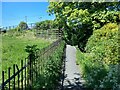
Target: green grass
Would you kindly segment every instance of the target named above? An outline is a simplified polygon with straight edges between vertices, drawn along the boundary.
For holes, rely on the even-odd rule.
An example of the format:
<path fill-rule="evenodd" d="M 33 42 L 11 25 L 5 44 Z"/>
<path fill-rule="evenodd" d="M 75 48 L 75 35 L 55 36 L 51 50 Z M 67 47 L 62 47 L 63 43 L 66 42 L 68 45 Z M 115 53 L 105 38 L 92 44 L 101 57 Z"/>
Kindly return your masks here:
<path fill-rule="evenodd" d="M 28 45 L 38 45 L 36 46 L 40 49 L 47 46 L 52 42 L 44 39 L 37 38 L 35 37 L 33 32 L 31 31 L 23 31 L 25 32 L 11 34 L 11 31 L 9 34 L 9 32 L 5 34 L 2 35 L 2 45 L 0 45 L 0 49 L 2 49 L 2 63 L 1 62 L 0 64 L 2 64 L 2 70 L 1 69 L 0 67 L 0 73 L 3 69 L 4 70 L 7 70 L 8 67 L 12 67 L 13 64 L 18 64 L 16 65 L 20 66 L 20 61 L 25 59 L 28 55 L 26 51 L 25 53 L 25 47 Z"/>
<path fill-rule="evenodd" d="M 3 69 L 5 72 L 5 80 L 7 79 L 8 75 L 8 67 L 11 67 L 10 77 L 13 73 L 13 64 L 17 64 L 20 70 L 21 66 L 20 67 L 21 60 L 24 60 L 28 55 L 29 54 L 25 52 L 25 47 L 28 45 L 37 45 L 38 48 L 41 49 L 44 47 L 46 47 L 52 43 L 53 41 L 48 40 L 44 39 L 37 38 L 34 36 L 34 32 L 30 31 L 25 31 L 27 32 L 19 32 L 21 33 L 14 32 L 14 34 L 10 32 L 7 33 L 2 35 L 2 46 L 1 44 L 0 48 L 2 48 L 2 70 L 1 68 L 0 73 Z M 37 55 L 40 57 L 35 60 L 38 60 L 34 67 L 35 70 L 37 66 L 37 72 L 39 76 L 38 75 L 37 81 L 34 82 L 34 88 L 41 88 L 45 87 L 46 89 L 53 88 L 53 89 L 57 87 L 55 86 L 58 85 L 60 75 L 61 75 L 62 57 L 63 53 L 64 43 L 63 41 L 57 48 L 58 49 L 51 49 L 53 50 L 46 53 L 47 55 L 41 57 L 41 55 Z M 16 82 L 17 82 L 17 77 L 15 78 Z M 31 71 L 35 74 L 34 70 Z M 38 71 L 38 65 L 40 69 Z M 17 71 L 17 69 L 14 70 Z M 34 80 L 36 80 L 35 77 Z M 8 85 L 5 86 L 8 87 Z M 20 78 L 21 80 L 21 75 Z M 1 82 L 1 77 L 0 80 Z M 11 82 L 12 84 L 12 79 Z M 17 83 L 16 86 L 17 88 Z M 39 74 L 40 72 L 40 76 Z M 42 79 L 41 77 L 42 75 Z M 23 73 L 24 75 L 24 72 Z"/>

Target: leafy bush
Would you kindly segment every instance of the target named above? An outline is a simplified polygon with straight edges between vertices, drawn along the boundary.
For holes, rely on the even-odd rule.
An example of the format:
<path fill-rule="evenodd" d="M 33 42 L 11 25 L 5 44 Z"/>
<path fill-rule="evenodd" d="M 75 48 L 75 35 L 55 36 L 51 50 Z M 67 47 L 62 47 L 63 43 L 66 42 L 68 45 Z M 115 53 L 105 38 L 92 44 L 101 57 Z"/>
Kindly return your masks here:
<path fill-rule="evenodd" d="M 98 58 L 102 60 L 103 61 L 105 62 L 103 63 L 110 64 L 114 64 L 118 63 L 118 25 L 114 23 L 110 23 L 106 25 L 105 26 L 98 30 L 94 31 L 93 35 L 89 38 L 86 48 L 86 52 L 90 53 L 94 53 L 97 54 Z"/>
<path fill-rule="evenodd" d="M 56 90 L 56 89 L 58 86 L 60 78 L 61 72 L 62 62 L 63 50 L 64 46 L 64 42 L 62 42 L 53 53 L 49 54 L 51 55 L 49 56 L 45 58 L 45 57 L 43 58 L 44 62 L 39 62 L 43 65 L 44 63 L 44 66 L 43 66 L 41 71 L 40 72 L 37 82 L 34 83 L 34 88 L 41 89 L 45 88 L 43 89 L 48 90 Z"/>
<path fill-rule="evenodd" d="M 42 29 L 43 30 L 51 29 L 56 28 L 58 28 L 58 26 L 55 21 L 51 20 L 47 20 L 39 22 L 38 22 L 34 25 L 37 25 L 34 27 L 38 30 Z"/>
<path fill-rule="evenodd" d="M 112 22 L 113 24 L 113 22 L 117 22 L 119 19 L 119 12 L 113 11 L 111 11 L 107 10 L 109 11 L 103 10 L 105 11 L 97 11 L 93 14 L 92 14 L 91 18 L 92 16 L 92 21 L 94 29 L 98 29 L 102 27 L 104 24 Z"/>
<path fill-rule="evenodd" d="M 119 89 L 120 89 L 120 76 L 118 68 L 119 66 L 118 61 L 118 25 L 115 23 L 108 23 L 100 29 L 94 31 L 92 36 L 89 39 L 87 45 L 85 49 L 86 49 L 86 53 L 83 53 L 79 51 L 78 50 L 77 55 L 78 61 L 77 61 L 81 66 L 84 79 L 85 77 L 87 87 L 92 88 L 100 89 L 105 88 L 110 88 L 114 90 Z"/>

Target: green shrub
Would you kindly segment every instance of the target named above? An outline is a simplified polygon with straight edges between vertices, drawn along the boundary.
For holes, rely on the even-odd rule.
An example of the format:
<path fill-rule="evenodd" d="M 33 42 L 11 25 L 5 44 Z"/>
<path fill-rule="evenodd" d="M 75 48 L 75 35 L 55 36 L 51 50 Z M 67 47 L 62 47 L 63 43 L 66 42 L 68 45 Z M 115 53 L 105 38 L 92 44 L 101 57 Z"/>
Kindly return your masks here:
<path fill-rule="evenodd" d="M 41 71 L 40 72 L 38 79 L 39 79 L 38 81 L 34 83 L 34 88 L 42 89 L 44 88 L 46 90 L 56 90 L 56 89 L 58 86 L 60 78 L 62 65 L 62 58 L 63 54 L 64 42 L 62 42 L 53 53 L 49 54 L 51 55 L 45 58 L 45 56 L 43 59 L 44 63 L 43 61 L 44 66 L 43 66 Z M 42 62 L 39 63 L 42 64 Z"/>
<path fill-rule="evenodd" d="M 83 53 L 79 51 L 77 51 L 77 61 L 80 65 L 82 69 L 82 73 L 84 78 L 85 78 L 87 87 L 92 88 L 100 89 L 105 88 L 110 88 L 114 90 L 120 88 L 120 80 L 119 78 L 120 76 L 117 69 L 119 65 L 118 64 L 118 31 L 118 25 L 115 23 L 109 23 L 105 25 L 100 29 L 94 31 L 92 36 L 90 37 L 88 41 L 85 50 L 86 48 L 86 53 Z"/>
<path fill-rule="evenodd" d="M 105 62 L 103 63 L 110 64 L 114 64 L 118 63 L 118 25 L 114 23 L 110 23 L 106 25 L 105 26 L 98 30 L 94 31 L 93 35 L 89 38 L 86 48 L 86 52 L 91 53 L 93 53 L 98 54 L 96 56 L 103 61 Z"/>

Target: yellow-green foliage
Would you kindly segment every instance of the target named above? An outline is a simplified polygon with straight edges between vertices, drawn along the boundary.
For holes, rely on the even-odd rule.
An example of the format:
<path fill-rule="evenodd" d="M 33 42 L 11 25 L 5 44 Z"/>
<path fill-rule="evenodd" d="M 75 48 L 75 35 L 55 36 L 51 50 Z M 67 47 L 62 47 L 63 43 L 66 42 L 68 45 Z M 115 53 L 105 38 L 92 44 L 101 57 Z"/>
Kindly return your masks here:
<path fill-rule="evenodd" d="M 120 82 L 119 76 L 120 78 L 119 72 L 117 68 L 119 67 L 118 62 L 118 25 L 115 23 L 109 23 L 105 25 L 100 29 L 94 31 L 92 36 L 89 38 L 85 49 L 86 49 L 86 53 L 83 53 L 78 50 L 77 51 L 77 63 L 80 64 L 80 68 L 81 66 L 83 76 L 86 81 L 86 83 L 87 87 L 92 88 L 96 88 L 98 90 L 98 89 L 102 90 L 104 88 L 111 88 L 111 90 L 119 90 Z"/>
<path fill-rule="evenodd" d="M 118 25 L 114 23 L 109 23 L 100 29 L 93 32 L 93 34 L 89 39 L 86 47 L 86 51 L 92 53 L 94 53 L 97 58 L 98 56 L 98 59 L 102 59 L 101 60 L 105 62 L 103 63 L 110 64 L 114 64 L 118 63 Z"/>

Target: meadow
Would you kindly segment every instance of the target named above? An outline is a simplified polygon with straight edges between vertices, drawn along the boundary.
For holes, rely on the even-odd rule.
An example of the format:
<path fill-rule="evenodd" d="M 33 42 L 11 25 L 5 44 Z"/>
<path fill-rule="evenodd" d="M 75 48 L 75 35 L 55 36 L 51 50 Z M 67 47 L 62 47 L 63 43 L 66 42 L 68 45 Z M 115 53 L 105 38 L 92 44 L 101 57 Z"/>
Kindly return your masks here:
<path fill-rule="evenodd" d="M 27 51 L 26 53 L 25 50 L 26 46 L 29 45 L 37 45 L 38 48 L 41 49 L 44 47 L 48 46 L 52 41 L 44 39 L 38 38 L 37 39 L 34 35 L 34 32 L 32 31 L 28 31 L 16 32 L 10 31 L 6 33 L 1 35 L 2 39 L 2 44 L 0 45 L 0 49 L 2 49 L 2 62 L 0 64 L 2 64 L 2 70 L 0 67 L 0 71 L 4 70 L 8 70 L 6 69 L 14 64 L 17 64 L 19 67 L 20 61 L 20 60 L 24 60 L 28 55 Z"/>
<path fill-rule="evenodd" d="M 65 43 L 63 41 L 58 45 L 51 48 L 50 47 L 51 44 L 53 44 L 52 42 L 56 40 L 54 39 L 47 39 L 39 38 L 35 37 L 35 33 L 34 32 L 29 30 L 30 31 L 26 31 L 18 32 L 8 31 L 7 33 L 1 34 L 2 40 L 2 45 L 0 45 L 0 49 L 2 49 L 2 63 L 0 63 L 2 65 L 2 69 L 1 67 L 0 70 L 1 73 L 3 69 L 5 72 L 4 76 L 5 80 L 7 80 L 9 76 L 8 73 L 9 73 L 8 68 L 11 67 L 10 70 L 10 76 L 13 75 L 13 64 L 16 64 L 18 67 L 18 69 L 16 67 L 15 71 L 21 68 L 21 61 L 22 59 L 25 64 L 25 58 L 29 56 L 30 55 L 26 52 L 26 48 L 28 50 L 26 47 L 26 46 L 30 46 L 37 45 L 36 49 L 37 47 L 40 51 L 42 49 L 44 53 L 44 47 L 50 48 L 52 50 L 47 51 L 46 54 L 41 54 L 38 50 L 39 56 L 37 53 L 37 56 L 33 59 L 31 60 L 36 60 L 33 62 L 38 62 L 33 65 L 32 73 L 35 73 L 31 75 L 37 75 L 37 77 L 34 77 L 33 84 L 33 88 L 44 88 L 48 89 L 53 88 L 58 88 L 56 87 L 60 84 L 57 82 L 59 82 L 61 74 L 62 61 L 64 50 L 63 51 Z M 21 81 L 22 79 L 21 74 L 23 73 L 20 73 L 20 79 L 18 80 L 16 75 L 15 80 L 16 83 L 15 86 L 17 89 L 18 85 L 17 82 L 19 81 L 21 86 Z M 11 84 L 10 86 L 12 89 L 13 85 L 13 80 L 10 80 Z M 5 86 L 6 90 L 8 88 L 8 84 L 6 84 Z M 27 72 L 27 79 L 29 75 Z M 2 81 L 0 77 L 0 84 L 1 82 Z M 23 74 L 24 75 L 25 75 L 24 71 Z M 36 73 L 35 71 L 36 69 Z M 29 49 L 30 51 L 30 48 Z M 24 81 L 24 78 L 23 79 Z"/>

